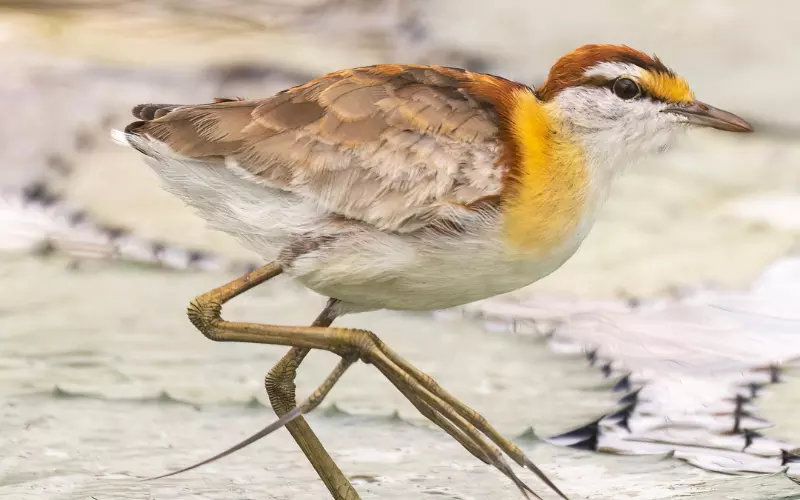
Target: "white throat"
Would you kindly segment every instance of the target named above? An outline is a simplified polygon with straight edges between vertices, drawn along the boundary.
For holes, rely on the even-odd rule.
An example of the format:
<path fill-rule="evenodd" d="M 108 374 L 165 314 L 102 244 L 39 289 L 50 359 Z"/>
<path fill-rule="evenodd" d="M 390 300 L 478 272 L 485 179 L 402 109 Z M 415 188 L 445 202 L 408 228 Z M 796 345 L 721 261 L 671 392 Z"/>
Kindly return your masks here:
<path fill-rule="evenodd" d="M 556 96 L 553 103 L 564 127 L 581 143 L 586 156 L 586 161 L 595 176 L 610 180 L 644 158 L 650 157 L 668 150 L 679 132 L 687 128 L 662 111 L 665 105 L 656 101 L 644 100 L 633 102 L 623 102 L 605 88 L 576 87 L 566 89 Z"/>

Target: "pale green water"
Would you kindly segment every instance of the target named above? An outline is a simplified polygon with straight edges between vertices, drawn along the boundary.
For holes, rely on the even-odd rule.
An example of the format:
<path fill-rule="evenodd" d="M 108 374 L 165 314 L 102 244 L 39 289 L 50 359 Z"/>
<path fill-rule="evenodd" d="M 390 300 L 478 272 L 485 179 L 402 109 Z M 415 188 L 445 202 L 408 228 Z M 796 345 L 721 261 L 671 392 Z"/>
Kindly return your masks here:
<path fill-rule="evenodd" d="M 326 492 L 286 432 L 280 432 L 224 460 L 178 477 L 142 483 L 138 479 L 178 468 L 215 453 L 261 427 L 275 417 L 264 404 L 263 376 L 284 348 L 212 343 L 195 332 L 184 316 L 185 305 L 194 295 L 229 279 L 222 275 L 192 275 L 94 263 L 75 271 L 58 259 L 44 262 L 28 258 L 5 258 L 0 266 L 0 279 L 6 284 L 0 296 L 0 450 L 0 497 L 12 499 L 114 499 L 118 498 L 193 499 L 322 499 Z M 555 354 L 536 338 L 484 332 L 473 322 L 384 313 L 371 313 L 346 319 L 343 324 L 375 329 L 387 343 L 487 417 L 506 435 L 519 436 L 531 425 L 541 436 L 568 430 L 612 408 L 617 398 L 595 368 L 589 368 L 582 356 Z M 356 366 L 334 390 L 325 406 L 336 405 L 342 411 L 319 410 L 310 416 L 311 423 L 347 474 L 372 477 L 355 482 L 364 498 L 449 498 L 472 499 L 518 498 L 519 492 L 498 473 L 481 464 L 441 432 L 425 424 L 399 393 L 368 366 Z M 800 498 L 797 487 L 785 477 L 736 478 L 707 472 L 673 459 L 610 456 L 520 440 L 533 459 L 576 498 L 616 499 L 621 498 Z M 231 302 L 225 317 L 293 324 L 307 323 L 323 302 L 319 299 L 286 283 L 268 285 Z M 334 363 L 331 355 L 314 353 L 300 370 L 298 394 L 306 394 Z M 534 477 L 520 471 L 535 486 Z"/>

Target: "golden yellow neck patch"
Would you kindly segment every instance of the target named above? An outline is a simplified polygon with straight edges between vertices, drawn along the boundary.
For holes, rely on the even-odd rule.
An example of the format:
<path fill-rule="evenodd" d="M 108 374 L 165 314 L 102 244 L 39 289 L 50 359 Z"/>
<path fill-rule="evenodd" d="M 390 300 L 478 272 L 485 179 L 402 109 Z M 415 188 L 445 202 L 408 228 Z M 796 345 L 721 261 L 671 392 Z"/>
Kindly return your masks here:
<path fill-rule="evenodd" d="M 641 82 L 648 93 L 657 98 L 668 102 L 677 103 L 688 103 L 695 100 L 695 96 L 688 84 L 682 77 L 659 72 L 646 71 L 642 71 Z"/>
<path fill-rule="evenodd" d="M 506 203 L 504 226 L 504 236 L 511 249 L 527 254 L 534 253 L 547 254 L 575 231 L 582 215 L 586 199 L 589 179 L 587 166 L 582 150 L 549 114 L 547 110 L 529 89 L 520 89 L 515 92 L 510 115 L 510 135 L 517 152 L 517 163 L 512 170 L 516 178 L 508 180 L 513 184 Z"/>

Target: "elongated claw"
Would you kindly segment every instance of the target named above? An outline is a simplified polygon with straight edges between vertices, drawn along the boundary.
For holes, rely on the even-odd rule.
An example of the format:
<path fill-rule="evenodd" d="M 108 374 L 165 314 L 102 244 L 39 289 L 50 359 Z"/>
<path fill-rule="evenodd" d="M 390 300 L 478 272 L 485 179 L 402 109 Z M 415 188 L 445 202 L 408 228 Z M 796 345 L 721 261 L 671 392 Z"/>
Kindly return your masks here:
<path fill-rule="evenodd" d="M 569 500 L 567 496 L 549 479 L 541 469 L 534 464 L 531 460 L 524 456 L 525 467 L 533 472 L 542 481 L 562 498 L 565 500 Z"/>
<path fill-rule="evenodd" d="M 170 477 L 199 467 L 215 461 L 233 453 L 265 437 L 275 431 L 285 426 L 297 418 L 315 409 L 324 399 L 332 388 L 345 372 L 355 361 L 355 357 L 348 357 L 342 359 L 321 385 L 301 404 L 290 410 L 275 421 L 256 433 L 237 444 L 212 457 L 177 471 L 146 479 L 144 480 L 152 480 Z"/>
<path fill-rule="evenodd" d="M 477 433 L 483 434 L 496 444 L 505 453 L 520 465 L 530 470 L 563 499 L 569 500 L 567 496 L 514 444 L 501 436 L 482 415 L 462 403 L 446 391 L 432 378 L 419 370 L 392 351 L 379 340 L 375 338 L 375 345 L 386 361 L 374 363 L 413 404 L 419 409 L 414 399 L 422 400 L 430 406 L 429 410 L 438 413 L 449 421 L 450 425 L 443 425 L 440 419 L 431 419 L 478 458 L 484 461 L 488 461 L 516 484 L 527 498 L 527 491 L 540 498 L 517 477 L 495 449 L 489 446 Z M 469 446 L 452 430 L 453 426 L 464 434 L 470 437 Z M 398 371 L 400 375 L 389 375 L 393 371 Z M 475 447 L 481 450 L 482 454 L 475 453 Z"/>
<path fill-rule="evenodd" d="M 218 460 L 239 450 L 255 442 L 281 428 L 304 413 L 303 407 L 296 407 L 282 416 L 278 419 L 261 430 L 237 444 L 212 457 L 179 470 L 154 477 L 143 479 L 143 481 L 155 480 L 177 475 L 194 469 Z"/>

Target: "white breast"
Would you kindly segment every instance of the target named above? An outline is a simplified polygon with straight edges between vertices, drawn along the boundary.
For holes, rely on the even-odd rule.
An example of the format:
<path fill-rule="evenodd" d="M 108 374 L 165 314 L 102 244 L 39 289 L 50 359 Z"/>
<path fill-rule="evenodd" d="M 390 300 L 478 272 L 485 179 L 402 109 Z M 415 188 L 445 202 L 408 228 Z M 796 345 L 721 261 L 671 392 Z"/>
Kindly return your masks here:
<path fill-rule="evenodd" d="M 460 305 L 515 290 L 535 282 L 560 267 L 577 249 L 582 238 L 577 235 L 564 243 L 545 257 L 523 258 L 510 254 L 501 236 L 499 225 L 482 233 L 433 240 L 406 235 L 393 235 L 375 231 L 367 231 L 347 236 L 318 251 L 307 254 L 297 259 L 289 271 L 297 280 L 318 293 L 358 305 L 357 309 L 436 310 Z"/>
<path fill-rule="evenodd" d="M 276 260 L 283 249 L 297 240 L 298 235 L 333 236 L 323 246 L 294 258 L 285 271 L 307 287 L 323 295 L 339 299 L 352 305 L 349 310 L 391 309 L 408 310 L 435 310 L 459 305 L 515 290 L 541 279 L 562 265 L 577 249 L 594 219 L 594 208 L 586 216 L 575 233 L 546 255 L 524 256 L 510 254 L 502 236 L 502 215 L 477 218 L 463 231 L 452 236 L 387 233 L 365 224 L 332 221 L 330 215 L 300 196 L 254 183 L 228 169 L 195 160 L 156 154 L 147 162 L 163 180 L 168 190 L 182 198 L 215 228 L 233 235 L 268 261 Z"/>

